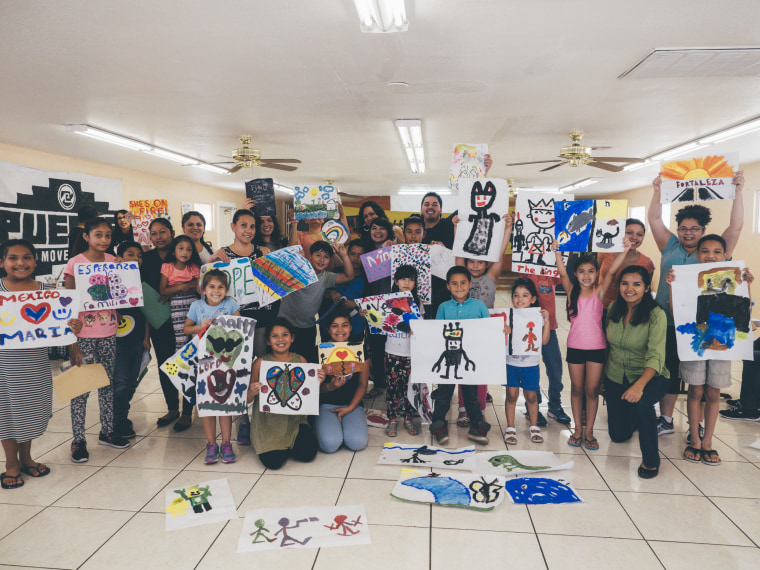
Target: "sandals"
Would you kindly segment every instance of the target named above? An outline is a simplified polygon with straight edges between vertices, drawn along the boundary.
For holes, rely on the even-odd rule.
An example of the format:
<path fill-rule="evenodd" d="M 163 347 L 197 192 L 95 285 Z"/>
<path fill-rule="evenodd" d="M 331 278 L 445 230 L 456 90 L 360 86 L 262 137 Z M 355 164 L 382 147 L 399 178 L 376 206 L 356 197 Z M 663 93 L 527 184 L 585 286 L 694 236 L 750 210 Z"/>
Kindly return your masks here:
<path fill-rule="evenodd" d="M 420 433 L 419 430 L 412 421 L 411 419 L 406 419 L 404 422 L 404 426 L 409 435 L 414 436 L 418 435 Z"/>
<path fill-rule="evenodd" d="M 683 453 L 683 457 L 688 461 L 695 463 L 700 463 L 702 460 L 702 450 L 695 448 L 692 446 L 687 446 Z M 692 456 L 691 458 L 686 454 L 691 454 Z"/>
<path fill-rule="evenodd" d="M 544 439 L 541 433 L 541 429 L 537 426 L 530 426 L 530 435 L 532 443 L 543 443 Z"/>
<path fill-rule="evenodd" d="M 14 489 L 22 487 L 24 484 L 24 482 L 20 475 L 14 476 L 3 472 L 0 476 L 0 486 L 4 489 Z M 10 484 L 6 484 L 4 480 L 11 479 L 15 480 L 15 482 Z"/>
<path fill-rule="evenodd" d="M 584 447 L 588 450 L 597 450 L 599 449 L 599 445 L 598 440 L 594 437 L 590 438 L 592 439 L 585 439 L 585 442 Z"/>
<path fill-rule="evenodd" d="M 512 427 L 507 427 L 505 431 L 504 440 L 506 444 L 510 444 L 515 445 L 517 444 L 516 428 Z"/>
<path fill-rule="evenodd" d="M 469 426 L 470 422 L 468 415 L 464 415 L 457 418 L 456 425 L 463 428 Z"/>
<path fill-rule="evenodd" d="M 383 388 L 373 387 L 372 389 L 365 393 L 364 399 L 373 399 L 383 394 L 384 393 L 384 389 Z"/>
<path fill-rule="evenodd" d="M 573 435 L 571 435 L 567 442 L 569 446 L 577 448 L 581 446 L 583 442 L 583 438 L 581 437 L 577 437 Z"/>
<path fill-rule="evenodd" d="M 707 465 L 714 466 L 720 466 L 721 460 L 717 451 L 715 450 L 701 450 L 701 462 Z"/>
<path fill-rule="evenodd" d="M 389 420 L 387 426 L 385 430 L 385 435 L 388 437 L 396 437 L 397 435 L 397 420 L 393 419 L 395 420 Z"/>
<path fill-rule="evenodd" d="M 20 468 L 21 473 L 28 475 L 33 478 L 44 477 L 50 473 L 50 468 L 39 463 L 35 463 L 37 464 L 29 466 L 22 465 Z M 33 469 L 37 474 L 32 473 Z M 45 467 L 42 470 L 41 467 Z"/>

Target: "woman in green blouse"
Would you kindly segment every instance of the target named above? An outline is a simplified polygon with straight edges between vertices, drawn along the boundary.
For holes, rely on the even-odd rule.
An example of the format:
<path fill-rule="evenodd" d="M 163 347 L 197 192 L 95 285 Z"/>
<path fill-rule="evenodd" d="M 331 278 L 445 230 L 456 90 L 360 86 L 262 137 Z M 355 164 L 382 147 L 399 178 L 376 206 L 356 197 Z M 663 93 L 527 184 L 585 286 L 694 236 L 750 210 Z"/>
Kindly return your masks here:
<path fill-rule="evenodd" d="M 610 307 L 606 325 L 606 337 L 610 348 L 608 360 L 604 368 L 605 399 L 607 403 L 609 435 L 613 442 L 620 443 L 630 439 L 635 429 L 639 431 L 639 442 L 642 453 L 642 463 L 637 471 L 641 478 L 654 478 L 658 473 L 660 459 L 658 451 L 657 420 L 654 406 L 666 393 L 669 383 L 669 373 L 665 365 L 665 341 L 667 325 L 666 315 L 653 298 L 650 291 L 651 277 L 643 266 L 633 265 L 624 269 L 620 275 L 620 285 L 617 298 Z"/>

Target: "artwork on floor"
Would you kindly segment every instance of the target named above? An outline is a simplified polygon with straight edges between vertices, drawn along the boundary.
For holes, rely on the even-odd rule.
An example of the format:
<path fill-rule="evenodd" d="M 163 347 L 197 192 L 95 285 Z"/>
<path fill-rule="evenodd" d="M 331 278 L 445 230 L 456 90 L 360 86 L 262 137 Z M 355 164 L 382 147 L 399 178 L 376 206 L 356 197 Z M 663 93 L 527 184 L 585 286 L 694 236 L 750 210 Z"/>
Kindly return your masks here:
<path fill-rule="evenodd" d="M 676 279 L 670 284 L 679 360 L 684 361 L 709 360 L 753 360 L 753 340 L 750 327 L 751 303 L 748 284 L 741 275 L 745 266 L 743 261 L 672 266 Z"/>
<path fill-rule="evenodd" d="M 321 230 L 323 239 L 334 244 L 343 244 L 347 242 L 349 237 L 349 231 L 345 224 L 338 220 L 328 220 L 323 223 Z"/>
<path fill-rule="evenodd" d="M 94 311 L 100 309 L 113 309 L 139 307 L 144 304 L 142 286 L 138 263 L 130 261 L 123 262 L 83 263 L 75 264 L 74 273 L 76 289 L 79 293 L 81 311 Z"/>
<path fill-rule="evenodd" d="M 238 543 L 237 552 L 254 552 L 264 550 L 296 549 L 362 545 L 371 543 L 368 523 L 365 510 L 363 505 L 338 505 L 340 506 L 267 508 L 247 511 Z"/>
<path fill-rule="evenodd" d="M 396 443 L 389 442 L 384 445 L 378 460 L 377 464 L 423 467 L 429 467 L 437 469 L 447 469 L 473 471 L 475 455 L 475 446 L 469 446 L 457 449 L 447 449 L 433 446 Z"/>
<path fill-rule="evenodd" d="M 318 345 L 319 355 L 319 363 L 328 375 L 345 375 L 364 370 L 366 365 L 365 360 L 364 347 L 364 343 L 336 342 L 326 342 Z"/>
<path fill-rule="evenodd" d="M 415 303 L 410 292 L 399 292 L 367 297 L 355 300 L 361 309 L 368 311 L 365 317 L 369 325 L 370 334 L 377 334 L 392 335 L 400 333 L 407 334 L 411 331 L 410 321 L 421 318 L 419 309 Z"/>
<path fill-rule="evenodd" d="M 459 185 L 458 214 L 459 218 L 452 251 L 455 256 L 494 262 L 499 261 L 503 254 L 503 241 L 506 222 L 501 218 L 509 211 L 508 181 L 500 179 L 461 179 Z"/>
<path fill-rule="evenodd" d="M 575 490 L 565 480 L 540 477 L 519 477 L 505 480 L 504 490 L 515 504 L 548 504 L 579 503 L 583 501 Z"/>
<path fill-rule="evenodd" d="M 559 250 L 565 252 L 618 252 L 623 251 L 623 241 L 627 216 L 627 200 L 567 200 L 555 203 L 555 235 L 559 245 Z"/>
<path fill-rule="evenodd" d="M 563 463 L 554 453 L 546 451 L 534 451 L 510 450 L 508 451 L 488 451 L 476 454 L 472 470 L 478 473 L 504 475 L 518 475 L 534 473 L 540 471 L 553 471 L 573 468 L 573 461 Z"/>
<path fill-rule="evenodd" d="M 539 306 L 525 309 L 488 309 L 491 316 L 500 320 L 503 326 L 509 326 L 512 332 L 504 337 L 507 349 L 507 354 L 518 357 L 525 356 L 537 356 L 541 354 L 542 344 L 543 318 Z"/>
<path fill-rule="evenodd" d="M 512 234 L 512 271 L 520 273 L 559 277 L 554 254 L 550 248 L 554 239 L 555 217 L 555 203 L 566 200 L 572 200 L 573 196 L 569 194 L 561 194 L 541 193 L 529 191 L 522 191 L 517 195 Z"/>
<path fill-rule="evenodd" d="M 403 265 L 412 265 L 417 271 L 418 276 L 417 285 L 418 295 L 422 304 L 428 304 L 432 302 L 431 289 L 431 269 L 430 246 L 425 244 L 401 244 L 392 246 L 391 255 L 391 275 L 395 275 L 396 270 Z"/>
<path fill-rule="evenodd" d="M 422 421 L 428 424 L 432 423 L 432 416 L 433 406 L 430 387 L 427 383 L 416 383 L 408 382 L 407 391 L 407 398 L 411 405 L 416 410 Z"/>
<path fill-rule="evenodd" d="M 377 410 L 378 409 L 365 408 L 365 414 L 368 426 L 373 427 L 381 428 L 385 428 L 388 424 L 388 417 L 385 411 Z"/>
<path fill-rule="evenodd" d="M 482 384 L 483 377 L 489 377 L 489 382 L 495 384 L 506 383 L 506 349 L 504 341 L 503 325 L 500 319 L 488 318 L 481 319 L 449 320 L 421 320 L 412 321 L 411 350 L 411 372 L 410 383 Z"/>
<path fill-rule="evenodd" d="M 204 276 L 209 270 L 214 269 L 220 270 L 226 274 L 228 279 L 228 295 L 232 297 L 241 305 L 246 305 L 259 302 L 259 290 L 253 277 L 251 263 L 248 257 L 232 259 L 228 262 L 219 261 L 203 265 L 200 272 L 199 282 L 202 287 L 202 281 Z"/>
<path fill-rule="evenodd" d="M 196 383 L 196 403 L 199 416 L 232 416 L 241 414 L 247 410 L 247 392 L 250 381 L 252 364 L 255 357 L 253 350 L 253 341 L 256 319 L 237 316 L 219 316 L 214 319 L 200 342 Z"/>
<path fill-rule="evenodd" d="M 360 257 L 368 282 L 373 282 L 391 275 L 391 254 L 392 246 L 380 248 L 362 255 Z"/>
<path fill-rule="evenodd" d="M 488 153 L 488 144 L 466 144 L 460 143 L 454 145 L 449 175 L 448 188 L 452 192 L 456 193 L 458 189 L 458 182 L 462 179 L 473 179 L 485 176 L 485 157 Z"/>
<path fill-rule="evenodd" d="M 408 468 L 404 468 L 400 477 L 390 494 L 396 498 L 404 501 L 447 506 L 455 506 L 484 511 L 492 510 L 504 501 L 504 490 L 505 478 L 501 476 L 470 474 L 459 472 L 423 472 Z"/>
<path fill-rule="evenodd" d="M 305 363 L 286 363 L 262 361 L 259 380 L 261 384 L 259 402 L 259 411 L 277 414 L 298 415 L 319 415 L 319 400 L 320 384 L 317 371 L 321 369 L 321 365 Z"/>
<path fill-rule="evenodd" d="M 61 289 L 43 289 L 45 290 L 18 292 L 8 292 L 0 293 L 0 350 L 39 347 L 67 346 L 77 342 L 77 338 L 67 323 L 72 317 L 76 318 L 80 303 L 78 291 Z"/>
<path fill-rule="evenodd" d="M 171 318 L 171 304 L 165 299 L 163 299 L 159 292 L 158 292 L 145 282 L 142 283 L 144 304 L 140 309 L 148 322 L 155 329 L 159 329 L 165 322 Z"/>
<path fill-rule="evenodd" d="M 194 336 L 170 358 L 160 365 L 160 369 L 167 375 L 172 383 L 182 395 L 190 404 L 195 405 L 196 401 L 195 394 L 195 385 L 199 356 L 199 348 L 208 329 L 204 329 Z"/>
<path fill-rule="evenodd" d="M 456 264 L 455 256 L 453 251 L 440 244 L 431 244 L 430 247 L 431 271 L 432 275 L 445 280 L 448 270 Z"/>
<path fill-rule="evenodd" d="M 727 154 L 696 157 L 665 162 L 661 165 L 661 203 L 678 202 L 689 202 L 728 199 L 735 199 L 735 186 L 732 181 L 739 167 L 739 158 L 738 153 L 725 153 Z"/>
<path fill-rule="evenodd" d="M 169 488 L 165 490 L 166 515 L 165 524 L 166 531 L 178 530 L 206 524 L 210 524 L 238 518 L 235 502 L 227 479 L 223 478 L 180 487 Z"/>
<path fill-rule="evenodd" d="M 134 240 L 141 245 L 147 246 L 151 246 L 150 233 L 150 224 L 157 218 L 165 218 L 170 220 L 168 202 L 166 199 L 154 199 L 152 200 L 143 200 L 129 201 L 129 209 L 133 217 L 131 222 Z"/>
<path fill-rule="evenodd" d="M 273 252 L 257 259 L 251 265 L 253 282 L 259 289 L 259 301 L 261 306 L 266 306 L 293 292 L 301 289 L 317 281 L 317 277 L 312 265 L 302 254 L 302 246 L 290 246 Z"/>
<path fill-rule="evenodd" d="M 258 179 L 251 179 L 245 180 L 245 189 L 247 198 L 254 200 L 254 212 L 256 216 L 267 216 L 275 218 L 277 214 L 273 178 L 260 178 Z"/>
<path fill-rule="evenodd" d="M 294 186 L 294 211 L 296 220 L 321 219 L 339 219 L 339 214 L 338 208 L 340 200 L 337 188 L 332 185 L 325 185 L 299 186 Z"/>
<path fill-rule="evenodd" d="M 109 385 L 110 381 L 105 369 L 102 364 L 96 363 L 86 363 L 81 366 L 73 366 L 66 371 L 53 378 L 53 386 L 59 403 L 64 404 L 76 397 Z"/>

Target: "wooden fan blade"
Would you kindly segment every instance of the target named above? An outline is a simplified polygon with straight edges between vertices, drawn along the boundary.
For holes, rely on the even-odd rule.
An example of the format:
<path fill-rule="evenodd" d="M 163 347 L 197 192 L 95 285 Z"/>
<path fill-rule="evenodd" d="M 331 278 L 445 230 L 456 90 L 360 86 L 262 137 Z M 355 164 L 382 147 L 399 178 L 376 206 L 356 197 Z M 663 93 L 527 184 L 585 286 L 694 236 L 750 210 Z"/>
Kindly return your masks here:
<path fill-rule="evenodd" d="M 623 157 L 596 157 L 596 156 L 592 158 L 597 161 L 619 162 L 638 163 L 643 163 L 644 159 L 639 158 Z"/>
<path fill-rule="evenodd" d="M 619 172 L 623 170 L 623 167 L 596 161 L 588 162 L 588 166 L 590 166 L 602 169 L 613 172 Z"/>
<path fill-rule="evenodd" d="M 551 170 L 558 167 L 559 167 L 566 163 L 562 161 L 559 162 L 561 163 L 550 166 L 539 171 L 542 172 L 543 172 Z"/>
<path fill-rule="evenodd" d="M 216 165 L 229 164 L 237 164 L 237 162 L 235 161 L 227 161 L 223 162 L 209 163 L 210 164 Z"/>
<path fill-rule="evenodd" d="M 229 169 L 230 174 L 231 173 L 234 173 L 240 170 L 243 166 L 241 163 L 239 163 Z"/>
<path fill-rule="evenodd" d="M 562 162 L 562 160 L 546 160 L 542 161 L 533 161 L 529 162 L 511 163 L 505 164 L 508 166 L 526 165 L 533 164 L 549 163 L 554 162 Z"/>
<path fill-rule="evenodd" d="M 300 163 L 302 162 L 298 159 L 278 159 L 269 158 L 265 159 L 259 159 L 259 162 L 264 163 L 272 162 L 279 163 Z"/>
<path fill-rule="evenodd" d="M 280 164 L 270 164 L 261 162 L 260 167 L 282 170 L 285 171 L 293 171 L 297 170 L 297 167 Z"/>
<path fill-rule="evenodd" d="M 613 147 L 609 146 L 591 146 L 588 148 L 591 148 L 593 150 L 605 149 L 609 149 Z"/>

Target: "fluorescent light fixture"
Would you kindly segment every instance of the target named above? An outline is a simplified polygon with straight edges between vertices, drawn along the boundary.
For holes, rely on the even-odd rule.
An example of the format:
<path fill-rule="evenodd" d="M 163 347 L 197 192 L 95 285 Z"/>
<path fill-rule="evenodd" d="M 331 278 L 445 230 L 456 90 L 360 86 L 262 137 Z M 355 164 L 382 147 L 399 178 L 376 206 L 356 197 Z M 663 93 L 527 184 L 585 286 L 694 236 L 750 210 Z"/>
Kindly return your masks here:
<path fill-rule="evenodd" d="M 580 188 L 594 184 L 599 181 L 591 178 L 587 178 L 580 181 L 559 188 L 559 192 L 563 192 L 567 190 L 572 190 Z"/>
<path fill-rule="evenodd" d="M 85 124 L 71 124 L 66 126 L 66 130 L 95 139 L 138 151 L 148 151 L 154 148 L 150 145 L 137 140 L 108 131 L 90 126 Z"/>
<path fill-rule="evenodd" d="M 360 31 L 366 33 L 389 33 L 407 31 L 408 27 L 408 23 L 404 0 L 353 0 L 360 20 Z"/>
<path fill-rule="evenodd" d="M 650 159 L 645 159 L 644 162 L 638 163 L 632 163 L 624 167 L 623 166 L 623 171 L 630 172 L 635 171 L 642 168 L 653 165 L 655 163 Z"/>
<path fill-rule="evenodd" d="M 189 165 L 196 165 L 200 162 L 195 159 L 176 153 L 162 149 L 154 146 L 151 150 L 145 151 L 147 153 L 182 164 Z"/>
<path fill-rule="evenodd" d="M 415 174 L 425 172 L 425 161 L 423 144 L 421 126 L 421 120 L 417 119 L 401 119 L 395 121 L 411 170 Z"/>
<path fill-rule="evenodd" d="M 290 188 L 279 184 L 274 183 L 274 189 L 292 195 L 294 194 L 294 190 Z"/>
<path fill-rule="evenodd" d="M 651 161 L 667 160 L 680 155 L 686 152 L 694 150 L 706 146 L 696 141 L 692 141 L 667 150 L 649 157 Z"/>
<path fill-rule="evenodd" d="M 731 127 L 702 138 L 697 141 L 701 144 L 711 144 L 720 142 L 760 129 L 760 118 L 754 119 L 733 127 Z"/>
<path fill-rule="evenodd" d="M 197 168 L 209 171 L 214 173 L 221 174 L 230 174 L 229 170 L 221 167 L 210 164 L 204 163 L 193 164 Z"/>

